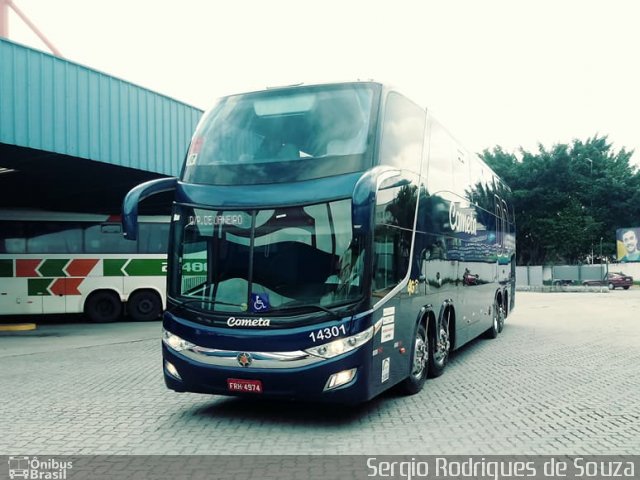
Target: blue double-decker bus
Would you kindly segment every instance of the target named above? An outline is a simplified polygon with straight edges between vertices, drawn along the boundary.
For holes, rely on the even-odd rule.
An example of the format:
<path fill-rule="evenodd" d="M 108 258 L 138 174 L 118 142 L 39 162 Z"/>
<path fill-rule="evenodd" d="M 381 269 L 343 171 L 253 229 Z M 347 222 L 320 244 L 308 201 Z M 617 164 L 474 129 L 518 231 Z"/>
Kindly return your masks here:
<path fill-rule="evenodd" d="M 162 351 L 165 384 L 172 390 L 227 395 L 244 395 L 351 403 L 366 401 L 394 385 L 411 395 L 421 390 L 426 378 L 442 375 L 452 351 L 483 333 L 495 339 L 514 304 L 515 270 L 515 232 L 508 187 L 476 156 L 466 151 L 427 111 L 391 87 L 373 82 L 347 83 L 285 87 L 224 97 L 202 118 L 191 141 L 180 178 L 155 180 L 138 186 L 127 195 L 123 205 L 124 232 L 130 238 L 136 238 L 138 202 L 158 192 L 173 191 L 167 286 L 167 308 L 163 318 Z"/>

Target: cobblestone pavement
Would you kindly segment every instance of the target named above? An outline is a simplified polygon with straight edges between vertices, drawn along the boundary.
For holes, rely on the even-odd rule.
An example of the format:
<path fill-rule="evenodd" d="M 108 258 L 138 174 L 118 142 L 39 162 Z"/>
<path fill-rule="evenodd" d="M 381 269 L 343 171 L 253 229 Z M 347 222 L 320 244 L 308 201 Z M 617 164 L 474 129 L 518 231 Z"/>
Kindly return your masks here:
<path fill-rule="evenodd" d="M 112 454 L 395 454 L 636 454 L 640 453 L 640 289 L 602 293 L 518 293 L 517 306 L 497 340 L 478 339 L 454 354 L 446 373 L 438 379 L 428 381 L 422 393 L 407 398 L 390 392 L 358 408 L 244 400 L 232 398 L 174 393 L 166 389 L 161 376 L 160 323 L 85 324 L 41 325 L 35 332 L 0 336 L 0 454 L 15 455 Z"/>

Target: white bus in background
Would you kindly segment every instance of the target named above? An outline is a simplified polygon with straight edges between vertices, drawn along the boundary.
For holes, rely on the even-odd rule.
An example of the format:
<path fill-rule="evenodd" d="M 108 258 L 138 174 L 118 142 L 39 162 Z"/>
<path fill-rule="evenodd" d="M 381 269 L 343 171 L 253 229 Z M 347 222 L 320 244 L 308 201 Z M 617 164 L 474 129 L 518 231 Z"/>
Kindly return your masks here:
<path fill-rule="evenodd" d="M 93 322 L 110 322 L 118 320 L 125 314 L 138 321 L 158 319 L 165 305 L 167 251 L 169 232 L 169 216 L 141 216 L 140 237 L 135 242 L 124 240 L 119 216 L 25 210 L 0 210 L 0 315 L 84 313 Z"/>

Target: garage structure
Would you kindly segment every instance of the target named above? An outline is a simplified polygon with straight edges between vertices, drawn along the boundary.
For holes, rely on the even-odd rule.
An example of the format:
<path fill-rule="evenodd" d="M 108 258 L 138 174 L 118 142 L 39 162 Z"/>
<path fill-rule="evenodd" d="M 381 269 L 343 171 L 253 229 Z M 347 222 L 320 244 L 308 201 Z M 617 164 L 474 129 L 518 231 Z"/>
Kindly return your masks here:
<path fill-rule="evenodd" d="M 0 193 L 0 209 L 21 208 L 113 214 L 119 212 L 121 200 L 130 188 L 148 179 L 178 175 L 191 136 L 202 113 L 199 109 L 112 76 L 53 55 L 0 38 Z"/>
<path fill-rule="evenodd" d="M 137 184 L 160 176 L 178 176 L 191 136 L 203 111 L 171 98 L 68 60 L 0 38 L 0 323 L 27 314 L 84 312 L 94 321 L 113 321 L 125 314 L 137 320 L 156 319 L 165 303 L 166 255 L 170 198 L 155 197 L 140 207 L 149 220 L 142 224 L 138 242 L 124 240 L 119 228 L 119 215 L 124 195 Z"/>

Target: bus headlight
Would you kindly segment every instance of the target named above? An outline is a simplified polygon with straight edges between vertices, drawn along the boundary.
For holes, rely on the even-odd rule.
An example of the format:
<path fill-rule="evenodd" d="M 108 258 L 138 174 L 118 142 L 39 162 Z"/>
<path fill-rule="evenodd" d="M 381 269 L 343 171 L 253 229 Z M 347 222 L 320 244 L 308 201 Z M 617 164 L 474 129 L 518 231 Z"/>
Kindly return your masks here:
<path fill-rule="evenodd" d="M 195 344 L 191 343 L 172 333 L 168 331 L 163 328 L 162 333 L 162 339 L 163 343 L 173 350 L 178 352 L 195 347 Z"/>
<path fill-rule="evenodd" d="M 165 370 L 169 375 L 178 380 L 182 381 L 182 379 L 176 367 L 171 363 L 167 361 L 165 361 Z"/>
<path fill-rule="evenodd" d="M 357 369 L 353 368 L 351 369 L 342 371 L 334 374 L 330 376 L 325 386 L 324 391 L 335 389 L 352 381 L 355 376 Z"/>
<path fill-rule="evenodd" d="M 373 326 L 355 335 L 349 337 L 343 338 L 321 345 L 312 347 L 304 351 L 312 355 L 328 359 L 348 352 L 360 347 L 372 338 L 373 336 L 374 327 Z"/>

